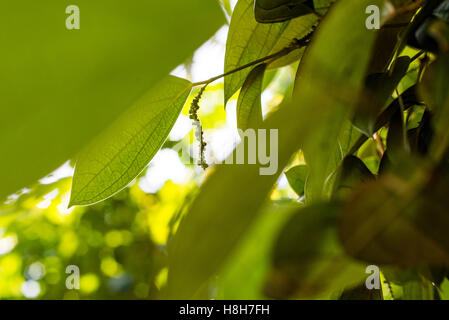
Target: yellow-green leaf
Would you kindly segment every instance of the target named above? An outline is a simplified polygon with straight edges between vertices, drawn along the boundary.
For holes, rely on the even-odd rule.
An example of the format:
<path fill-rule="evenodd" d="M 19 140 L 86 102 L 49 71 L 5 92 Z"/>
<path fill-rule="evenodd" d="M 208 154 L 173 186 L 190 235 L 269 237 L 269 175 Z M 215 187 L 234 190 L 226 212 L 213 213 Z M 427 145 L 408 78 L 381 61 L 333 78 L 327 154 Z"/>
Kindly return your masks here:
<path fill-rule="evenodd" d="M 245 130 L 249 128 L 257 129 L 263 121 L 262 113 L 261 98 L 263 80 L 266 67 L 266 64 L 261 64 L 252 70 L 245 81 L 239 95 L 237 106 L 237 125 L 239 129 Z"/>
<path fill-rule="evenodd" d="M 226 21 L 217 1 L 205 0 L 183 0 L 161 1 L 135 0 L 131 1 L 111 0 L 75 0 L 71 1 L 45 0 L 15 0 L 11 1 L 0 1 L 0 24 L 2 49 L 0 55 L 0 199 L 35 182 L 55 169 L 77 153 L 147 91 L 177 66 L 182 63 Z M 65 9 L 70 5 L 77 5 L 79 9 L 80 29 L 67 30 L 66 19 L 70 18 Z"/>
<path fill-rule="evenodd" d="M 317 18 L 312 14 L 281 23 L 271 24 L 261 24 L 256 21 L 254 15 L 254 0 L 239 0 L 234 10 L 231 20 L 226 47 L 226 51 L 224 71 L 227 72 L 263 57 L 281 50 L 291 44 L 292 40 L 296 38 L 301 38 L 311 32 L 313 25 L 317 23 Z M 243 84 L 251 69 L 246 69 L 226 77 L 224 81 L 224 88 L 225 104 L 232 96 Z M 284 60 L 284 64 L 290 63 L 299 57 L 298 54 L 303 51 L 299 49 L 292 52 L 288 55 L 288 59 Z"/>

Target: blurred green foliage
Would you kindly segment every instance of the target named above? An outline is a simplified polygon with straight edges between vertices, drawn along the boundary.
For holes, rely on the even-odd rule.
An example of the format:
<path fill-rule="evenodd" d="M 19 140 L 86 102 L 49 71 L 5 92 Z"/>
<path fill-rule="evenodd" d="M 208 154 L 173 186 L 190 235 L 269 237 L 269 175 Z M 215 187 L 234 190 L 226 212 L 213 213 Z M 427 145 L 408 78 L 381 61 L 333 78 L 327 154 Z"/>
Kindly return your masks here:
<path fill-rule="evenodd" d="M 405 0 L 316 0 L 307 4 L 317 12 L 297 17 L 297 12 L 269 12 L 273 3 L 288 11 L 294 1 L 274 0 L 255 3 L 257 10 L 268 8 L 260 24 L 254 19 L 254 0 L 239 0 L 232 14 L 232 1 L 220 1 L 230 20 L 224 67 L 229 74 L 194 83 L 172 77 L 144 94 L 142 102 L 124 114 L 78 156 L 49 176 L 12 195 L 0 207 L 0 298 L 83 299 L 149 299 L 172 298 L 235 299 L 449 299 L 449 245 L 448 230 L 449 151 L 449 41 L 448 0 L 430 0 L 426 3 L 409 3 Z M 182 152 L 206 137 L 212 161 L 235 155 L 235 144 L 225 150 L 219 139 L 232 139 L 237 127 L 279 130 L 278 165 L 275 175 L 260 175 L 261 164 L 212 165 L 205 171 L 197 164 L 203 161 L 201 150 Z M 112 189 L 111 193 L 94 192 L 94 197 L 71 204 L 95 204 L 85 207 L 69 206 L 70 194 L 93 193 L 77 182 L 83 174 L 92 179 L 93 190 Z M 366 6 L 374 4 L 382 8 L 382 28 L 376 31 L 364 28 Z M 380 288 L 370 292 L 364 282 L 370 270 L 379 270 Z M 80 270 L 80 290 L 66 286 L 73 274 L 67 269 L 74 266 Z M 170 133 L 177 119 L 190 123 L 174 138 Z M 15 190 L 30 178 L 0 189 Z M 10 177 L 1 183 L 8 183 L 15 172 L 8 167 L 1 168 Z M 183 66 L 188 79 L 194 58 Z M 281 19 L 282 24 L 265 23 Z"/>

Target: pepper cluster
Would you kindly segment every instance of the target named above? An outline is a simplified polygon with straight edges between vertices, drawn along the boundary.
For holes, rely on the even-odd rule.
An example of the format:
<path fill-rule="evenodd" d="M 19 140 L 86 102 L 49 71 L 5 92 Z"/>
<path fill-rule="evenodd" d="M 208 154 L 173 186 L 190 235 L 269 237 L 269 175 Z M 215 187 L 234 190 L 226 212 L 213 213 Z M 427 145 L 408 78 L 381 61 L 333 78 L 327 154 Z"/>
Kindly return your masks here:
<path fill-rule="evenodd" d="M 200 160 L 199 165 L 204 169 L 208 168 L 208 165 L 205 160 L 205 149 L 207 144 L 204 140 L 202 127 L 198 116 L 199 104 L 201 98 L 207 86 L 208 85 L 204 85 L 200 90 L 196 96 L 192 101 L 191 105 L 189 109 L 189 116 L 193 121 L 193 123 L 196 129 L 195 134 L 196 139 L 200 142 Z"/>

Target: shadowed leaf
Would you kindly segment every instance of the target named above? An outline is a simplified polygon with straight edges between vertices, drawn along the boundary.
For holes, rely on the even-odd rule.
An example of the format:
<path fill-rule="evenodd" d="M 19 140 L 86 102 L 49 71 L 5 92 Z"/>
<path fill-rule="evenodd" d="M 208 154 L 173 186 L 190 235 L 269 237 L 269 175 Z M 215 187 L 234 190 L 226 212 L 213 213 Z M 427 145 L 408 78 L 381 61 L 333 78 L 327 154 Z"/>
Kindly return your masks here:
<path fill-rule="evenodd" d="M 339 245 L 338 236 L 337 219 L 339 212 L 339 206 L 331 203 L 319 203 L 298 210 L 279 232 L 279 236 L 274 245 L 272 261 L 273 267 L 266 286 L 266 292 L 270 297 L 283 299 L 290 298 L 323 298 L 335 291 L 341 290 L 346 287 L 355 285 L 363 280 L 366 276 L 364 267 L 347 256 Z"/>

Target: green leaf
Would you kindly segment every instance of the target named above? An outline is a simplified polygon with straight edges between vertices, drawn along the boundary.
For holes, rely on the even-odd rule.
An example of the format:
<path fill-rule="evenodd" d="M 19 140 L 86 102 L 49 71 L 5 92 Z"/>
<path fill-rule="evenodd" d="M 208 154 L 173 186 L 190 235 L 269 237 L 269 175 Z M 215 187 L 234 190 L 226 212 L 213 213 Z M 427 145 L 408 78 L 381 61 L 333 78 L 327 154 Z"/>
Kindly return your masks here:
<path fill-rule="evenodd" d="M 301 197 L 304 193 L 305 185 L 307 177 L 308 171 L 307 166 L 305 165 L 299 165 L 291 168 L 287 171 L 286 170 L 285 174 L 290 185 L 295 192 Z"/>
<path fill-rule="evenodd" d="M 301 38 L 312 31 L 312 26 L 317 23 L 317 18 L 312 15 L 303 16 L 286 22 L 266 25 L 256 22 L 253 11 L 254 7 L 254 0 L 239 0 L 235 8 L 231 19 L 226 48 L 224 72 L 228 72 L 251 62 L 282 50 L 290 44 L 294 38 Z M 243 84 L 252 69 L 248 68 L 246 69 L 225 77 L 224 83 L 225 104 Z M 284 57 L 284 64 L 288 64 L 299 58 L 298 54 L 303 50 L 295 50 L 286 57 Z"/>
<path fill-rule="evenodd" d="M 283 105 L 262 124 L 262 128 L 279 130 L 278 153 L 278 174 L 288 163 L 291 157 L 308 139 L 312 143 L 317 142 L 315 132 L 324 129 L 328 124 L 322 117 L 333 119 L 333 115 L 343 113 L 354 105 L 363 83 L 363 75 L 370 55 L 375 33 L 364 28 L 366 16 L 364 12 L 367 5 L 374 4 L 381 5 L 384 1 L 353 0 L 338 2 L 319 26 L 302 62 L 300 78 L 291 102 Z M 273 185 L 277 179 L 277 175 L 260 176 L 259 165 L 219 165 L 213 174 L 203 183 L 201 190 L 186 214 L 169 248 L 169 270 L 166 296 L 174 298 L 189 298 L 214 275 L 226 260 L 258 214 Z"/>
<path fill-rule="evenodd" d="M 264 75 L 266 68 L 266 64 L 261 64 L 252 70 L 245 81 L 239 95 L 237 106 L 237 124 L 238 128 L 244 131 L 249 128 L 257 129 L 263 121 L 261 99 L 261 93 Z"/>
<path fill-rule="evenodd" d="M 260 216 L 242 240 L 222 270 L 219 275 L 219 294 L 220 299 L 264 299 L 264 286 L 266 278 L 270 268 L 270 254 L 272 249 L 273 241 L 278 235 L 280 230 L 288 219 L 298 206 L 297 203 L 289 201 L 277 201 L 269 204 L 263 211 Z"/>
<path fill-rule="evenodd" d="M 366 79 L 365 85 L 365 89 L 356 108 L 353 122 L 356 127 L 368 136 L 371 137 L 374 132 L 375 121 L 395 89 L 408 70 L 408 67 L 410 63 L 410 57 L 404 56 L 397 59 L 394 64 L 394 69 L 385 73 L 377 73 L 369 75 Z"/>
<path fill-rule="evenodd" d="M 349 118 L 352 111 L 350 108 L 338 108 L 345 105 L 344 101 L 353 99 L 354 90 L 349 89 L 349 85 L 345 85 L 331 77 L 327 81 L 334 84 L 329 86 L 316 94 L 322 94 L 326 91 L 326 95 L 332 94 L 333 91 L 338 90 L 344 91 L 339 94 L 343 100 L 341 104 L 337 103 L 335 108 L 331 109 L 327 112 L 309 111 L 320 115 L 321 119 L 316 122 L 320 124 L 313 132 L 313 137 L 305 141 L 303 149 L 306 162 L 309 166 L 310 174 L 308 181 L 309 196 L 307 201 L 314 201 L 325 198 L 328 194 L 329 186 L 330 175 L 335 169 L 340 160 L 339 155 L 346 150 L 339 149 L 339 144 L 340 140 L 347 141 L 347 133 L 344 132 L 347 130 L 346 118 Z M 381 110 L 397 84 L 405 73 L 409 63 L 410 57 L 400 58 L 391 78 L 387 73 L 383 74 L 375 74 L 372 78 L 369 88 L 376 88 L 376 94 L 381 95 L 380 99 L 375 96 L 366 104 L 372 104 Z M 364 91 L 359 94 L 357 106 L 354 109 L 356 113 L 360 106 L 361 97 L 366 100 L 367 94 L 365 81 Z M 331 67 L 326 65 L 317 68 L 314 73 L 318 76 L 323 73 L 322 69 Z M 301 85 L 298 83 L 305 80 L 301 78 L 301 66 L 299 67 L 296 86 Z M 390 88 L 384 89 L 382 80 L 387 84 L 394 83 Z M 373 110 L 370 106 L 367 110 Z M 338 89 L 339 84 L 343 87 Z M 374 120 L 378 117 L 376 113 Z M 349 135 L 351 140 L 353 135 Z M 334 50 L 330 48 L 327 50 Z"/>
<path fill-rule="evenodd" d="M 272 263 L 273 267 L 268 281 L 266 290 L 270 297 L 279 299 L 296 298 L 322 298 L 329 296 L 332 292 L 342 290 L 346 287 L 358 284 L 366 277 L 364 266 L 357 263 L 349 257 L 339 245 L 337 219 L 340 210 L 338 205 L 329 203 L 319 203 L 300 209 L 288 220 L 280 231 L 274 246 L 272 256 Z"/>
<path fill-rule="evenodd" d="M 43 177 L 72 157 L 136 101 L 142 95 L 187 58 L 226 21 L 217 1 L 203 0 L 148 1 L 144 0 L 127 1 L 109 0 L 40 1 L 20 0 L 0 2 L 0 30 L 6 30 L 1 36 L 2 46 L 0 53 L 0 160 L 0 198 L 11 194 Z M 80 12 L 80 30 L 67 30 L 65 21 L 70 16 L 65 13 L 68 4 L 78 5 Z"/>
<path fill-rule="evenodd" d="M 183 107 L 191 89 L 191 83 L 186 80 L 169 76 L 142 97 L 114 123 L 89 145 L 78 157 L 74 174 L 70 205 L 89 205 L 103 200 L 113 195 L 124 188 L 143 170 L 163 144 Z"/>

